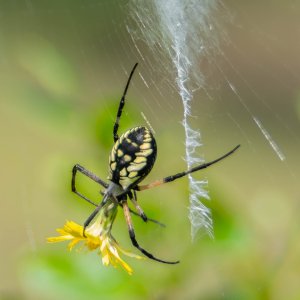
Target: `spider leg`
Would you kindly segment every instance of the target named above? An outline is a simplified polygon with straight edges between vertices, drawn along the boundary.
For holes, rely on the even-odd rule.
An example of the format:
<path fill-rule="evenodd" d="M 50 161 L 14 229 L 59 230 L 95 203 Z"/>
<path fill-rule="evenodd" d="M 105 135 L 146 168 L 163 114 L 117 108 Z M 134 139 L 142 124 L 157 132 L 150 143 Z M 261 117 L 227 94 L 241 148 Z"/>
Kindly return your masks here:
<path fill-rule="evenodd" d="M 102 203 L 104 202 L 101 202 L 95 209 L 92 213 L 86 220 L 84 223 L 83 236 L 86 228 L 91 222 L 95 217 L 101 208 L 102 208 L 103 204 Z"/>
<path fill-rule="evenodd" d="M 150 218 L 147 217 L 147 222 L 152 222 L 162 227 L 166 227 L 166 225 L 154 219 Z M 140 214 L 130 208 L 129 209 L 130 213 L 136 216 L 137 216 L 141 217 Z M 95 206 L 97 206 L 99 205 L 91 201 L 90 202 L 91 204 Z M 120 207 L 123 207 L 121 203 L 120 202 L 118 203 Z M 105 193 L 101 191 L 100 193 L 101 193 L 104 197 Z"/>
<path fill-rule="evenodd" d="M 96 204 L 92 201 L 77 191 L 75 182 L 77 171 L 78 171 L 85 175 L 97 183 L 101 185 L 106 188 L 108 187 L 108 184 L 103 181 L 97 176 L 83 167 L 78 164 L 77 164 L 73 167 L 72 171 L 72 175 L 71 186 L 72 192 L 73 192 L 88 202 L 96 206 L 98 205 Z"/>
<path fill-rule="evenodd" d="M 133 191 L 133 193 L 128 193 L 130 199 L 138 213 L 138 215 L 142 218 L 144 222 L 147 222 L 148 220 L 148 218 L 140 206 L 137 202 L 136 191 Z"/>
<path fill-rule="evenodd" d="M 125 99 L 130 82 L 134 72 L 138 64 L 139 63 L 136 63 L 133 68 L 130 74 L 126 85 L 121 99 L 120 101 L 118 110 L 116 120 L 114 126 L 113 132 L 114 142 L 115 142 L 119 139 L 118 134 L 119 123 L 123 108 L 125 104 Z"/>
<path fill-rule="evenodd" d="M 147 217 L 140 205 L 138 204 L 137 199 L 136 192 L 137 191 L 133 190 L 133 193 L 128 193 L 130 199 L 134 206 L 137 211 L 137 214 L 136 212 L 129 209 L 131 213 L 132 213 L 139 216 L 143 219 L 144 222 L 152 222 L 157 224 L 161 226 L 162 227 L 166 227 L 165 224 L 162 223 L 158 221 Z"/>
<path fill-rule="evenodd" d="M 138 249 L 146 256 L 151 259 L 162 263 L 171 264 L 176 264 L 180 262 L 178 261 L 172 262 L 159 259 L 155 257 L 150 253 L 148 252 L 139 245 L 136 239 L 131 218 L 130 211 L 128 205 L 127 200 L 123 200 L 122 203 L 125 219 L 128 227 L 129 235 L 133 245 Z"/>
<path fill-rule="evenodd" d="M 98 206 L 97 204 L 95 209 L 91 214 L 86 220 L 84 223 L 83 230 L 83 236 L 86 237 L 85 234 L 86 227 L 88 226 L 95 217 L 99 211 L 106 203 L 108 198 L 109 198 L 109 194 L 106 194 L 103 199 L 99 205 Z"/>
<path fill-rule="evenodd" d="M 158 180 L 146 185 L 138 186 L 135 187 L 136 190 L 140 191 L 152 188 L 161 185 L 165 183 L 171 182 L 175 180 L 202 169 L 204 169 L 220 161 L 234 153 L 240 146 L 241 145 L 237 145 L 236 147 L 224 155 L 212 161 L 195 167 L 183 172 L 178 173 L 174 175 L 168 176 L 162 179 Z"/>

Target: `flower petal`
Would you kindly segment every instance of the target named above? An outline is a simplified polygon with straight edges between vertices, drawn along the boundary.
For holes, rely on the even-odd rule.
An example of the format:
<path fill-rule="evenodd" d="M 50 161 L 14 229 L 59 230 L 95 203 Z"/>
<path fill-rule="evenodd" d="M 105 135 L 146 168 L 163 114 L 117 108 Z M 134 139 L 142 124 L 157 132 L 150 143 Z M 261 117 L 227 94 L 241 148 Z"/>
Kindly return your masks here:
<path fill-rule="evenodd" d="M 55 237 L 50 237 L 46 240 L 50 243 L 53 243 L 65 241 L 69 241 L 68 248 L 71 251 L 78 243 L 83 242 L 82 245 L 91 251 L 98 249 L 98 253 L 102 256 L 102 263 L 106 266 L 111 265 L 115 267 L 121 266 L 130 276 L 133 272 L 133 271 L 129 265 L 120 257 L 119 252 L 127 256 L 139 259 L 142 259 L 143 257 L 129 252 L 122 249 L 111 234 L 112 225 L 116 215 L 117 206 L 113 203 L 111 203 L 106 206 L 104 205 L 101 209 L 97 218 L 86 230 L 83 236 L 83 226 L 80 225 L 72 221 L 66 221 L 65 225 L 61 228 L 57 229 L 59 236 Z"/>

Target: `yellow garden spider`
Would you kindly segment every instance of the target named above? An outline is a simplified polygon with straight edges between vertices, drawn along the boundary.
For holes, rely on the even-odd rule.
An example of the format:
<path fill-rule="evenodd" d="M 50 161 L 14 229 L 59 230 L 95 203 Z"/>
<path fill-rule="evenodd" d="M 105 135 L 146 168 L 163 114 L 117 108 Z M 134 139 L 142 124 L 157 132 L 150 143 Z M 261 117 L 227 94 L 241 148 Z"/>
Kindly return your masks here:
<path fill-rule="evenodd" d="M 165 183 L 171 182 L 186 175 L 208 167 L 220 161 L 235 152 L 239 148 L 240 144 L 224 155 L 210 162 L 205 163 L 185 171 L 169 176 L 146 185 L 139 185 L 140 182 L 148 175 L 152 168 L 156 159 L 157 149 L 156 142 L 151 131 L 147 128 L 143 126 L 135 127 L 127 131 L 119 137 L 118 132 L 120 119 L 125 102 L 125 99 L 130 82 L 137 65 L 136 62 L 130 74 L 122 97 L 120 101 L 116 119 L 113 130 L 114 145 L 109 157 L 109 175 L 108 177 L 109 183 L 106 183 L 97 176 L 83 167 L 77 164 L 73 167 L 71 187 L 73 192 L 96 207 L 96 208 L 84 223 L 83 236 L 86 228 L 95 217 L 101 208 L 110 200 L 123 208 L 125 218 L 128 228 L 130 238 L 133 245 L 149 258 L 159 262 L 170 264 L 175 264 L 180 261 L 167 261 L 159 259 L 154 256 L 139 245 L 136 239 L 131 218 L 131 213 L 137 214 L 146 222 L 149 220 L 144 212 L 137 202 L 136 192 L 152 188 Z M 93 202 L 76 190 L 75 181 L 77 170 L 105 188 L 102 201 L 98 204 Z M 127 199 L 128 197 L 136 209 L 137 213 L 131 210 L 128 205 Z"/>

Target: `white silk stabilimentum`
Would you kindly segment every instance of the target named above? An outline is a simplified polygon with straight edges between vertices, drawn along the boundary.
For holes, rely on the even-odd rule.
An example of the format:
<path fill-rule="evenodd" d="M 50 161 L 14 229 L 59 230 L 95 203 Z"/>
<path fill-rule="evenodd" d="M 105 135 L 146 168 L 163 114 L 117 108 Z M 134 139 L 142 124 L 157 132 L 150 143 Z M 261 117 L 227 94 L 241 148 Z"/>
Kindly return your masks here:
<path fill-rule="evenodd" d="M 158 59 L 168 56 L 173 66 L 170 73 L 176 83 L 183 105 L 183 118 L 182 123 L 185 133 L 186 159 L 188 168 L 203 162 L 203 159 L 196 156 L 196 150 L 201 144 L 201 136 L 199 131 L 191 128 L 189 121 L 191 114 L 191 106 L 194 91 L 205 87 L 205 75 L 201 71 L 200 65 L 202 58 L 208 59 L 218 46 L 218 25 L 214 17 L 216 11 L 220 3 L 216 0 L 132 0 L 130 3 L 130 12 L 134 20 L 137 25 L 137 29 L 133 30 L 128 26 L 128 30 L 134 40 L 143 39 Z M 189 218 L 192 226 L 191 231 L 192 239 L 194 239 L 199 229 L 203 227 L 209 235 L 213 237 L 213 225 L 210 211 L 202 202 L 202 198 L 209 199 L 208 193 L 204 188 L 206 181 L 196 180 L 189 174 L 190 196 Z"/>

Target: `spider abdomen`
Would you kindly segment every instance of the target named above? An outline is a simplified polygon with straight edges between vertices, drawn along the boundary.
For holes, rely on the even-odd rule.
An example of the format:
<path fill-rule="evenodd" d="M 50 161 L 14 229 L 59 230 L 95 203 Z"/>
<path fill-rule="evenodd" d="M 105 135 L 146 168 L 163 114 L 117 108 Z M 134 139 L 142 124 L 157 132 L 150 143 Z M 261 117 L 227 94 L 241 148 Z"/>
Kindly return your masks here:
<path fill-rule="evenodd" d="M 155 140 L 150 130 L 145 127 L 135 127 L 125 132 L 116 142 L 109 156 L 109 174 L 108 179 L 117 184 L 121 185 L 123 189 L 127 189 L 130 185 L 132 187 L 140 182 L 151 170 L 156 159 L 157 149 Z"/>

